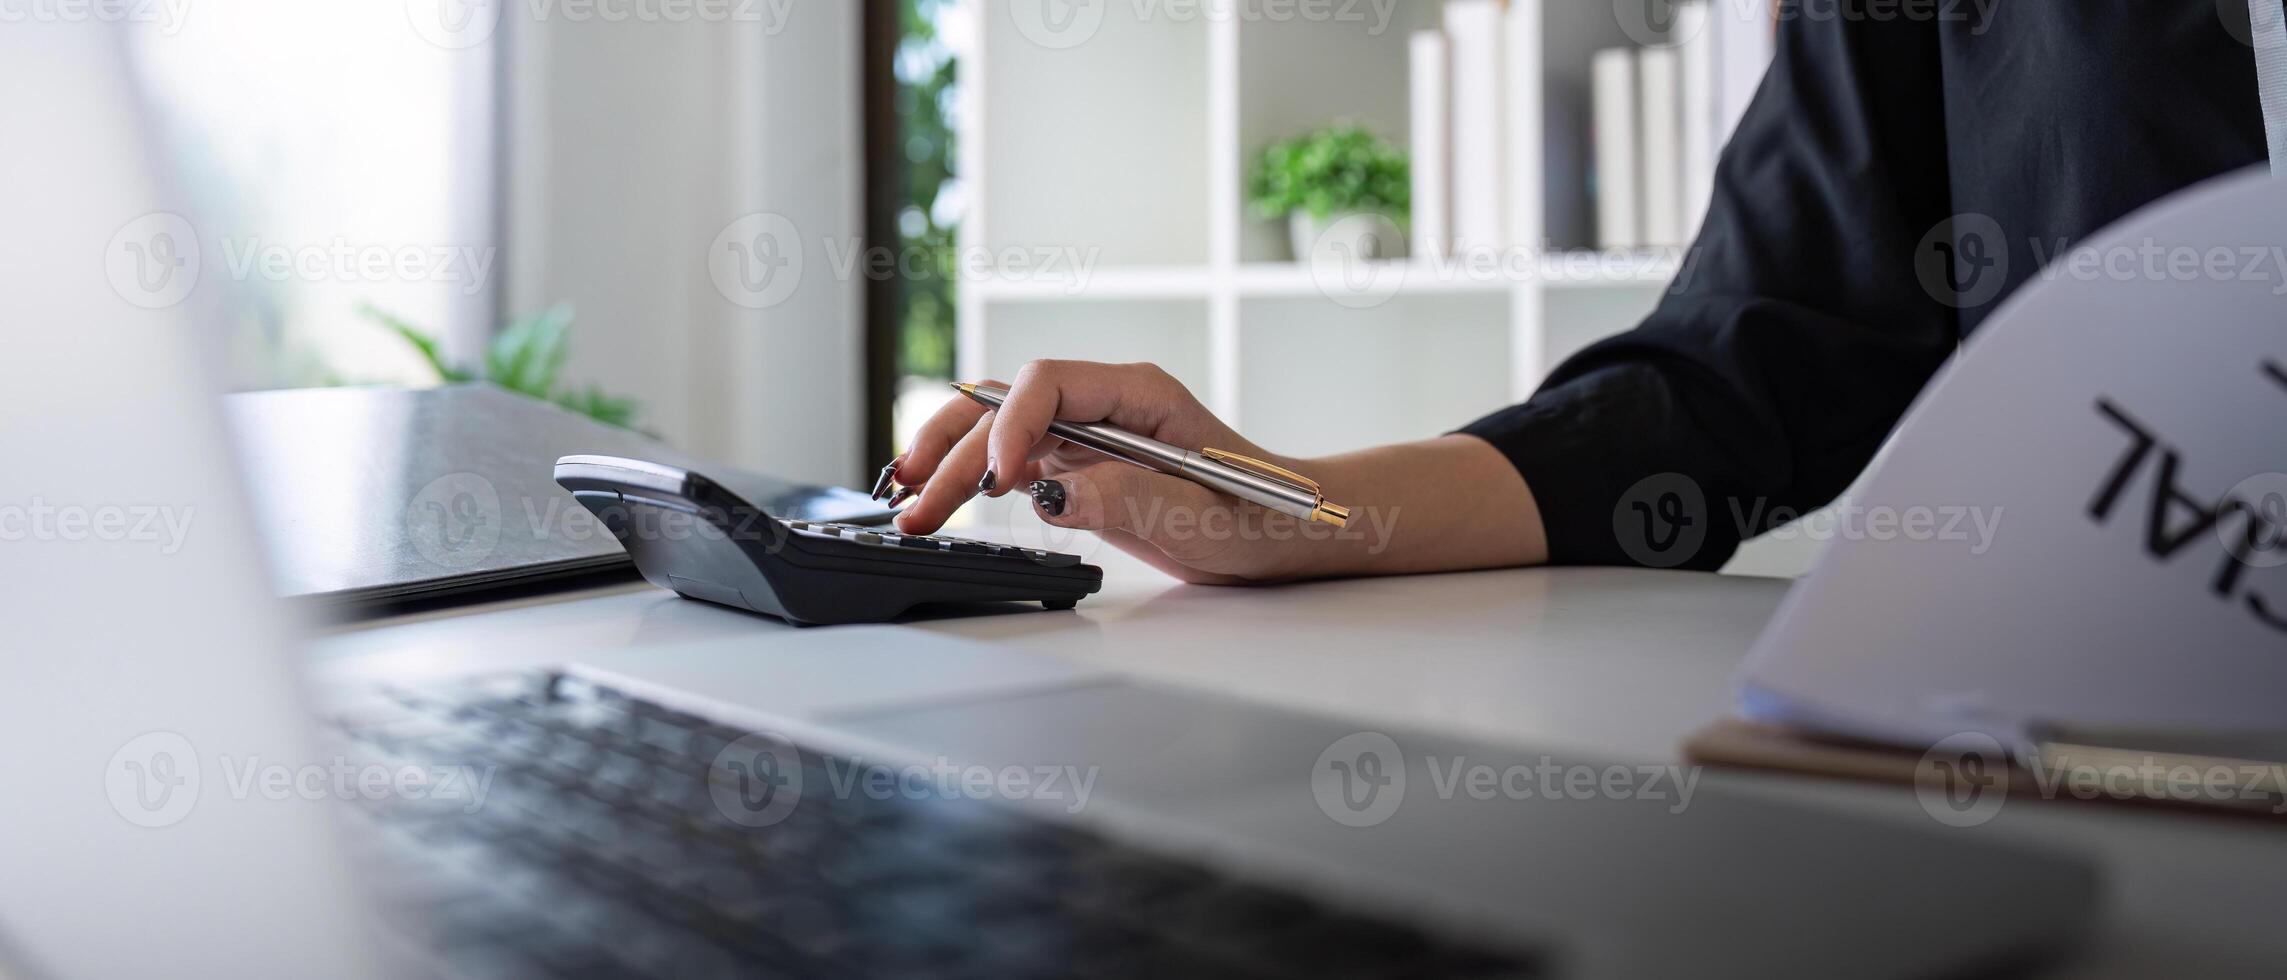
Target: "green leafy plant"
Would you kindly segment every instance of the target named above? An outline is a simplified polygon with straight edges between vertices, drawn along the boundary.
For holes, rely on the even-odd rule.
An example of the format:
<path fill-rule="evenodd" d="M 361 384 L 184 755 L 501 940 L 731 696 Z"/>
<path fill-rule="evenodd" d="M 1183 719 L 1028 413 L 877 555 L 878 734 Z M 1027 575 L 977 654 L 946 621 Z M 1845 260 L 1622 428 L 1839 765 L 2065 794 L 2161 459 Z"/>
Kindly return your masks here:
<path fill-rule="evenodd" d="M 609 395 L 593 384 L 584 387 L 558 386 L 558 378 L 569 352 L 568 336 L 574 313 L 563 303 L 506 325 L 493 338 L 486 351 L 482 365 L 473 368 L 450 363 L 434 335 L 368 303 L 360 306 L 359 313 L 410 343 L 445 384 L 484 380 L 506 389 L 554 403 L 608 425 L 632 429 L 640 405 L 633 400 Z"/>
<path fill-rule="evenodd" d="M 1406 152 L 1357 124 L 1339 123 L 1320 130 L 1273 144 L 1262 151 L 1250 173 L 1248 192 L 1254 209 L 1264 218 L 1279 219 L 1302 210 L 1323 221 L 1344 213 L 1365 212 L 1382 214 L 1403 225 L 1410 216 L 1410 162 Z"/>

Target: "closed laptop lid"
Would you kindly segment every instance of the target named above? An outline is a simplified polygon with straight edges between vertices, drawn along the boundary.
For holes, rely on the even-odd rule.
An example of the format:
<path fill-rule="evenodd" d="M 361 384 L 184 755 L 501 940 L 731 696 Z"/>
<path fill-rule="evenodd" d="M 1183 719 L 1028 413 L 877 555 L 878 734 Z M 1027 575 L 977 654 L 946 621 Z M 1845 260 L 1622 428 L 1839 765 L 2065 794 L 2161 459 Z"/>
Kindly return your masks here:
<path fill-rule="evenodd" d="M 257 519 L 278 594 L 345 604 L 464 593 L 567 574 L 631 567 L 624 548 L 551 476 L 556 459 L 571 454 L 610 454 L 651 460 L 702 472 L 777 516 L 803 520 L 872 523 L 892 513 L 857 491 L 795 483 L 725 467 L 671 448 L 646 434 L 604 424 L 538 399 L 479 383 L 420 389 L 366 387 L 257 392 L 229 396 L 227 417 L 257 505 Z"/>

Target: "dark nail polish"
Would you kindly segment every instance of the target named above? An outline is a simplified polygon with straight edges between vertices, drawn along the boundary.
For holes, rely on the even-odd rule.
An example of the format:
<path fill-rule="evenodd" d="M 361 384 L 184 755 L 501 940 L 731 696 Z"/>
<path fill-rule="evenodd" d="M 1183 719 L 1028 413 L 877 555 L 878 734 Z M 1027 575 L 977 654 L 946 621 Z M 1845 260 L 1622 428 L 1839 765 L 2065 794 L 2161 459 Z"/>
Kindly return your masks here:
<path fill-rule="evenodd" d="M 918 493 L 918 488 L 912 487 L 900 487 L 887 502 L 886 506 L 894 508 Z"/>
<path fill-rule="evenodd" d="M 1043 480 L 1030 483 L 1028 490 L 1038 508 L 1045 514 L 1052 517 L 1060 516 L 1066 507 L 1066 491 L 1063 485 L 1056 481 Z"/>
<path fill-rule="evenodd" d="M 995 489 L 996 483 L 996 474 L 992 469 L 988 468 L 980 480 L 978 487 L 979 493 L 989 493 Z"/>
<path fill-rule="evenodd" d="M 872 488 L 871 498 L 877 500 L 891 492 L 897 470 L 905 457 L 901 454 L 882 467 Z"/>

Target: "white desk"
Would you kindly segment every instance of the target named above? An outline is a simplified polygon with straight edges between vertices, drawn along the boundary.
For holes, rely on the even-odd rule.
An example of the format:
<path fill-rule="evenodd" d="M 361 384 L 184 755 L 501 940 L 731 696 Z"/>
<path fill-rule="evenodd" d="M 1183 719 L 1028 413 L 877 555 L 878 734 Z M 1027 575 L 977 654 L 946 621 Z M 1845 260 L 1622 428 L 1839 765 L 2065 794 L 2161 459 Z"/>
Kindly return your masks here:
<path fill-rule="evenodd" d="M 833 646 L 915 643 L 946 636 L 1065 658 L 1084 670 L 1111 670 L 1360 719 L 1370 725 L 1458 734 L 1506 744 L 1569 749 L 1623 761 L 1672 761 L 1682 737 L 1728 711 L 1731 672 L 1785 590 L 1785 581 L 1636 570 L 1523 570 L 1234 590 L 1180 585 L 1106 548 L 1088 556 L 1107 569 L 1107 588 L 1072 612 L 993 615 L 884 626 L 801 630 L 635 585 L 390 620 L 332 631 L 317 643 L 318 669 L 325 680 L 415 682 L 453 673 L 576 661 L 637 673 L 695 656 L 794 657 Z M 1996 821 L 1971 831 L 2078 848 L 2098 858 L 2110 882 L 2106 917 L 2092 929 L 2090 954 L 2061 973 L 2082 978 L 2279 974 L 2287 951 L 2287 832 L 2268 824 L 2078 804 L 2011 801 Z M 1928 828 L 1933 826 L 1907 790 L 1772 776 L 1711 772 L 1709 779 Z"/>

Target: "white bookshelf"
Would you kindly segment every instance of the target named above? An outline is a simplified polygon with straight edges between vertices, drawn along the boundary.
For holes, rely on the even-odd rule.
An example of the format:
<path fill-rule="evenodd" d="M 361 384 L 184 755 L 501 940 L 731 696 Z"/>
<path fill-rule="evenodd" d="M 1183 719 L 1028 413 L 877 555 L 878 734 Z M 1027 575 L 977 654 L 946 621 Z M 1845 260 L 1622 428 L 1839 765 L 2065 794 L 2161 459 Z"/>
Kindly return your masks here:
<path fill-rule="evenodd" d="M 968 279 L 961 286 L 957 372 L 964 377 L 1004 377 L 1038 357 L 1155 361 L 1192 386 L 1218 414 L 1276 452 L 1311 455 L 1436 434 L 1529 394 L 1557 361 L 1595 339 L 1629 328 L 1653 307 L 1678 266 L 1675 256 L 1647 253 L 1616 264 L 1564 252 L 1592 242 L 1584 169 L 1589 52 L 1629 41 L 1608 5 L 1543 0 L 1541 43 L 1510 83 L 1541 110 L 1541 126 L 1556 139 L 1523 138 L 1510 145 L 1539 151 L 1510 165 L 1514 179 L 1541 185 L 1541 194 L 1514 211 L 1536 225 L 1526 240 L 1545 243 L 1536 268 L 1479 275 L 1440 275 L 1419 264 L 1381 270 L 1404 277 L 1387 301 L 1361 310 L 1328 299 L 1309 268 L 1290 259 L 1283 223 L 1256 219 L 1243 205 L 1244 168 L 1261 146 L 1341 118 L 1359 121 L 1402 146 L 1409 137 L 1408 38 L 1443 19 L 1437 0 L 1399 0 L 1394 19 L 1378 34 L 1372 22 L 1233 15 L 1261 4 L 1205 0 L 1197 17 L 1174 15 L 1184 4 L 1097 3 L 1104 19 L 1083 43 L 1061 48 L 1034 43 L 1012 14 L 1012 0 L 969 0 L 960 107 L 961 172 L 969 190 L 963 245 L 970 251 L 1071 246 L 1098 252 L 1084 289 L 1074 277 Z"/>

